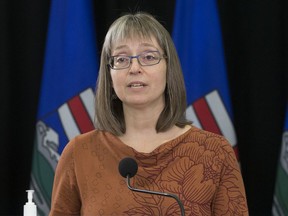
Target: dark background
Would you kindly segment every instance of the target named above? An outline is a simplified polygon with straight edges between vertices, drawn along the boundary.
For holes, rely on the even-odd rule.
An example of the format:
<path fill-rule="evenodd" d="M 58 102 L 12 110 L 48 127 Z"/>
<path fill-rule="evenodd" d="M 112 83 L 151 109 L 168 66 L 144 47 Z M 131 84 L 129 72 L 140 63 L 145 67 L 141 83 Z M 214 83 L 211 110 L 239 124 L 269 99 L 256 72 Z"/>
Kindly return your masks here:
<path fill-rule="evenodd" d="M 271 215 L 271 210 L 278 157 L 281 144 L 281 136 L 284 124 L 285 99 L 287 95 L 287 77 L 288 63 L 287 54 L 288 48 L 287 44 L 288 40 L 287 33 L 288 26 L 287 17 L 288 6 L 286 0 L 249 0 L 222 0 L 218 2 L 221 22 L 234 115 L 243 176 L 246 188 L 248 202 L 251 215 Z M 39 90 L 40 89 L 50 2 L 49 0 L 0 0 L 0 141 L 0 164 L 1 168 L 0 181 L 0 215 L 22 215 L 23 207 L 26 201 L 26 194 L 25 190 L 29 188 L 30 175 Z M 141 0 L 94 0 L 95 17 L 98 46 L 100 50 L 106 32 L 111 22 L 123 12 L 140 10 L 149 12 L 156 16 L 168 30 L 172 33 L 175 0 Z"/>

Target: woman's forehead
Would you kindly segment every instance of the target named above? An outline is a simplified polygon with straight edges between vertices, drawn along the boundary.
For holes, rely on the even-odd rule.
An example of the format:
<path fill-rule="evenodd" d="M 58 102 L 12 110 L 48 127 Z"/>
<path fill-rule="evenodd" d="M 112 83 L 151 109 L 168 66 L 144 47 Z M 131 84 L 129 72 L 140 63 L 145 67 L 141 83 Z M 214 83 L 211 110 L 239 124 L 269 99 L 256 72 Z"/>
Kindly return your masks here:
<path fill-rule="evenodd" d="M 112 44 L 112 51 L 116 49 L 126 48 L 139 47 L 139 48 L 144 47 L 154 47 L 158 49 L 162 49 L 161 48 L 156 39 L 154 36 L 147 37 L 143 37 L 138 36 L 134 37 L 128 37 L 123 39 L 117 40 L 113 43 Z"/>

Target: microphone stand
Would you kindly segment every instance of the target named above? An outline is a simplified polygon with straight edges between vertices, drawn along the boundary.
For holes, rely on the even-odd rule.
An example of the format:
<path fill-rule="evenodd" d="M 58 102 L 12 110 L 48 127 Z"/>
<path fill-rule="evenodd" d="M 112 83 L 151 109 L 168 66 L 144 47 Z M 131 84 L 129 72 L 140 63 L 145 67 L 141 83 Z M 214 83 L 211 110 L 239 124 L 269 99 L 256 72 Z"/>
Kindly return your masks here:
<path fill-rule="evenodd" d="M 167 196 L 175 199 L 180 207 L 181 212 L 181 216 L 185 216 L 185 212 L 184 207 L 182 203 L 178 197 L 177 195 L 168 193 L 162 192 L 151 191 L 145 190 L 134 188 L 130 185 L 130 177 L 128 174 L 126 179 L 127 185 L 127 187 L 131 190 L 137 192 L 139 192 L 149 194 L 159 195 L 163 196 Z"/>

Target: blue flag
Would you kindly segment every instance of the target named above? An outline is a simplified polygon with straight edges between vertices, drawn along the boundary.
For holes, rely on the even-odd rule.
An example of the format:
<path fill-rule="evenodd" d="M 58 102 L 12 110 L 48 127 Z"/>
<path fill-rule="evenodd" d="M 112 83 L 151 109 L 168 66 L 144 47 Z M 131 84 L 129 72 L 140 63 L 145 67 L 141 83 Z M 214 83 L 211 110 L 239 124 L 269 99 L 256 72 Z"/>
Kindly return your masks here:
<path fill-rule="evenodd" d="M 238 157 L 236 146 L 237 142 L 234 127 L 232 121 L 232 112 L 226 70 L 220 23 L 217 10 L 217 5 L 215 0 L 177 0 L 176 5 L 174 21 L 173 38 L 181 63 L 184 75 L 187 94 L 187 99 L 188 107 L 186 111 L 187 118 L 193 121 L 194 125 L 205 130 L 220 134 L 226 137 L 233 146 Z"/>
<path fill-rule="evenodd" d="M 94 129 L 93 123 L 94 115 L 94 91 L 98 69 L 98 62 L 96 42 L 92 0 L 79 1 L 77 0 L 51 0 L 51 6 L 47 37 L 45 57 L 37 120 L 31 179 L 31 188 L 35 190 L 34 199 L 38 208 L 38 215 L 48 215 L 50 208 L 50 204 L 54 173 L 56 166 L 62 151 L 68 141 L 77 135 Z"/>
<path fill-rule="evenodd" d="M 278 168 L 277 173 L 276 183 L 274 195 L 274 201 L 272 210 L 273 216 L 287 216 L 288 214 L 288 103 L 287 105 L 286 112 L 286 116 L 284 129 L 282 141 L 282 146 L 280 155 Z"/>

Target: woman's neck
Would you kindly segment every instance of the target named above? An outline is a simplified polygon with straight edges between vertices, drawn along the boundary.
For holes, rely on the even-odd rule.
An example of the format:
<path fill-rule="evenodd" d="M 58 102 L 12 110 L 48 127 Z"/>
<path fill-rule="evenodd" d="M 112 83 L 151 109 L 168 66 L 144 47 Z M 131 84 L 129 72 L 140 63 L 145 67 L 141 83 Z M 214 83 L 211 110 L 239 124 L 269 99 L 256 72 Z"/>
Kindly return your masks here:
<path fill-rule="evenodd" d="M 164 132 L 156 132 L 156 126 L 157 122 L 162 110 L 158 109 L 142 110 L 124 109 L 125 122 L 126 126 L 126 130 L 125 134 L 119 137 L 122 142 L 140 152 L 147 153 L 151 152 L 159 146 L 164 143 L 175 138 L 176 137 L 188 130 L 188 127 L 180 128 L 174 125 L 171 128 Z"/>
<path fill-rule="evenodd" d="M 156 132 L 155 128 L 160 115 L 164 107 L 160 106 L 156 107 L 139 109 L 135 109 L 130 107 L 126 107 L 124 106 L 123 108 L 126 127 L 126 133 L 137 133 L 137 131 L 143 133 L 143 130 L 157 133 Z"/>

